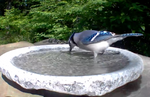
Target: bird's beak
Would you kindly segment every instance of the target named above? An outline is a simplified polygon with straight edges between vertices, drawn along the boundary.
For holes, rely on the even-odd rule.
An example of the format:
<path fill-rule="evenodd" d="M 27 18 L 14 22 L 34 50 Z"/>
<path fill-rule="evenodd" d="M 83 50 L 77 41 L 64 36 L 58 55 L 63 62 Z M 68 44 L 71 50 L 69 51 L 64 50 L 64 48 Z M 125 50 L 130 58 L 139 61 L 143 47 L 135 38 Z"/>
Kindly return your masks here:
<path fill-rule="evenodd" d="M 70 45 L 69 52 L 71 55 L 72 48 Z"/>
<path fill-rule="evenodd" d="M 70 49 L 69 47 L 69 53 L 71 53 L 72 49 L 72 47 L 69 39 L 69 45 Z"/>
<path fill-rule="evenodd" d="M 69 47 L 70 45 L 69 52 L 71 55 L 72 50 L 75 46 L 76 45 L 72 44 L 69 40 Z"/>

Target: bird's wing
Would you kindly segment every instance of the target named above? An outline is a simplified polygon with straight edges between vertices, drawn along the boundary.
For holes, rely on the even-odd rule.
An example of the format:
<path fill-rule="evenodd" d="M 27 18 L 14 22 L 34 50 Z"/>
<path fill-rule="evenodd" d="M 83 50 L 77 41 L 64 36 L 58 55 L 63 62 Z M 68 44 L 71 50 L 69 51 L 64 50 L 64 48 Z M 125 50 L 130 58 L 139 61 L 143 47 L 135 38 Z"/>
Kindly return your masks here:
<path fill-rule="evenodd" d="M 85 45 L 92 44 L 93 43 L 97 43 L 98 42 L 107 40 L 115 36 L 110 32 L 108 31 L 98 31 L 95 33 L 90 34 L 92 35 L 87 35 L 87 37 L 85 37 L 80 41 Z M 84 34 L 85 34 L 85 33 L 84 32 Z"/>

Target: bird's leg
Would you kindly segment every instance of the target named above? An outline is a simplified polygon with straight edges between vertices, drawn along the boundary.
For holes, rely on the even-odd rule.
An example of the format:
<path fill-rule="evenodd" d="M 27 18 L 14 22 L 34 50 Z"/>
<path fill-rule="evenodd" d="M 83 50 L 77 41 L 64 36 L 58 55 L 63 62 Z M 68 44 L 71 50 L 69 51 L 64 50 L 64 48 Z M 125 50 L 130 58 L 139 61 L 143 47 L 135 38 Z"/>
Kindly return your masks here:
<path fill-rule="evenodd" d="M 98 53 L 97 52 L 92 52 L 94 53 L 94 57 L 95 59 L 98 55 Z M 102 55 L 103 55 L 105 51 L 106 50 L 104 50 L 99 53 Z"/>
<path fill-rule="evenodd" d="M 98 62 L 97 57 L 95 58 L 94 58 L 93 62 L 94 60 L 94 64 L 95 66 Z"/>
<path fill-rule="evenodd" d="M 74 45 L 68 45 L 70 46 L 69 51 L 70 54 L 72 54 L 71 51 L 72 53 L 72 49 L 76 46 Z"/>
<path fill-rule="evenodd" d="M 96 58 L 98 54 L 99 53 L 93 52 L 94 54 L 94 58 Z"/>
<path fill-rule="evenodd" d="M 69 52 L 71 55 L 72 48 L 70 46 Z"/>
<path fill-rule="evenodd" d="M 71 51 L 72 53 L 72 49 L 75 47 L 70 46 L 69 51 L 70 54 L 72 54 Z"/>
<path fill-rule="evenodd" d="M 105 50 L 102 50 L 101 53 L 102 56 L 105 52 Z"/>

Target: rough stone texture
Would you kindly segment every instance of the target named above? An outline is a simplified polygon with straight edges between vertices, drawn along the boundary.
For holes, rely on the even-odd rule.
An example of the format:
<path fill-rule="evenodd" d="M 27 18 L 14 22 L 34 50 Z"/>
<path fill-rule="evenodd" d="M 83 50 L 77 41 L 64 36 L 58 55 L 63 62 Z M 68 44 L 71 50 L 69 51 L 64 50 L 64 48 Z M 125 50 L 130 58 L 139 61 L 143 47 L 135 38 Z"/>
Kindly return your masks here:
<path fill-rule="evenodd" d="M 1 76 L 0 78 L 0 97 L 43 97 L 39 95 L 41 94 L 35 94 L 35 90 L 26 90 L 21 87 L 18 85 L 16 85 L 16 83 L 10 81 L 6 78 L 4 77 L 6 76 Z M 6 83 L 6 79 L 8 82 L 9 83 Z M 0 74 L 1 75 L 1 72 Z"/>
<path fill-rule="evenodd" d="M 125 85 L 101 97 L 149 97 L 150 93 L 150 75 L 149 77 L 150 71 L 150 58 L 145 56 L 140 55 L 140 56 L 143 60 L 144 64 L 144 70 L 141 76 L 141 77 L 136 80 Z M 50 91 L 43 90 L 41 91 L 35 90 L 30 91 L 26 89 L 22 88 L 17 84 L 3 76 L 3 77 L 1 76 L 0 79 L 0 97 L 33 97 L 31 96 L 36 97 L 80 97 L 80 96 L 76 96 L 64 94 L 54 92 Z M 3 49 L 6 49 L 8 50 L 9 47 L 7 48 L 7 43 L 4 48 L 1 45 L 0 48 L 0 54 L 4 54 Z M 42 95 L 44 96 L 39 96 L 38 94 Z M 87 96 L 81 96 L 83 97 L 89 97 Z M 99 96 L 94 96 L 97 97 Z M 21 45 L 23 45 L 22 43 Z M 13 96 L 12 94 L 13 92 Z M 0 74 L 1 75 L 1 73 Z"/>
<path fill-rule="evenodd" d="M 5 54 L 6 55 L 1 56 L 1 70 L 4 75 L 9 79 L 14 81 L 23 87 L 27 89 L 45 89 L 49 90 L 54 91 L 71 94 L 78 95 L 87 95 L 92 96 L 103 95 L 106 93 L 110 92 L 119 87 L 131 81 L 133 81 L 139 77 L 143 70 L 143 65 L 142 61 L 139 56 L 128 51 L 114 48 L 109 48 L 109 50 L 114 50 L 112 51 L 118 50 L 123 54 L 129 58 L 130 62 L 130 64 L 124 68 L 120 70 L 110 73 L 103 74 L 99 75 L 87 76 L 74 76 L 70 77 L 60 76 L 48 76 L 36 74 L 29 72 L 27 72 L 17 68 L 13 65 L 12 64 L 12 58 L 15 56 L 26 53 L 32 51 L 44 50 L 49 49 L 56 50 L 68 49 L 68 45 L 54 45 L 52 46 L 44 46 L 30 47 L 24 48 L 17 50 L 15 50 Z M 2 61 L 2 60 L 6 60 L 7 61 Z"/>
<path fill-rule="evenodd" d="M 150 91 L 149 93 L 150 89 L 150 75 L 149 77 L 150 71 L 150 58 L 148 57 L 146 57 L 141 55 L 139 56 L 143 59 L 144 65 L 144 70 L 140 78 L 134 81 L 135 82 L 128 83 L 128 84 L 117 89 L 112 92 L 107 94 L 101 97 L 149 97 L 150 95 Z"/>
<path fill-rule="evenodd" d="M 37 92 L 35 95 L 35 90 L 26 90 L 21 87 L 15 83 L 11 81 L 9 81 L 4 75 L 3 77 L 1 71 L 0 73 L 0 97 L 41 97 L 40 94 L 39 96 Z M 18 48 L 30 46 L 33 46 L 33 44 L 23 41 L 21 42 L 13 43 L 4 45 L 0 45 L 0 55 L 1 55 L 8 51 Z"/>

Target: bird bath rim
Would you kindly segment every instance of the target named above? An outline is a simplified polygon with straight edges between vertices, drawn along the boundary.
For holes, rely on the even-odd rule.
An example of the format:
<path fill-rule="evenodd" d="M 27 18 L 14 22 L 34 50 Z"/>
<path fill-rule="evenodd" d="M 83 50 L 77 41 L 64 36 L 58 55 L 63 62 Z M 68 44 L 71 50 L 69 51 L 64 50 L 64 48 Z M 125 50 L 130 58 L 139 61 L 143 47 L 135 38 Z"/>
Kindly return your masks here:
<path fill-rule="evenodd" d="M 79 95 L 99 96 L 100 96 L 112 91 L 117 88 L 129 82 L 136 80 L 141 74 L 144 68 L 143 66 L 143 62 L 141 58 L 138 55 L 131 52 L 130 51 L 121 49 L 110 47 L 106 50 L 121 51 L 119 52 L 129 58 L 130 62 L 130 65 L 120 70 L 109 73 L 97 75 L 73 76 L 60 76 L 42 75 L 26 71 L 18 68 L 13 65 L 12 58 L 21 54 L 23 54 L 27 53 L 31 51 L 46 50 L 52 49 L 53 50 L 58 50 L 62 49 L 65 50 L 69 50 L 69 48 L 68 44 L 57 44 L 55 45 L 50 45 L 34 46 L 22 48 L 10 51 L 0 56 L 0 71 L 9 79 L 16 82 L 17 83 L 23 87 L 27 89 L 44 89 L 52 91 L 57 91 L 57 92 Z M 78 50 L 78 48 L 73 49 L 76 50 Z"/>

